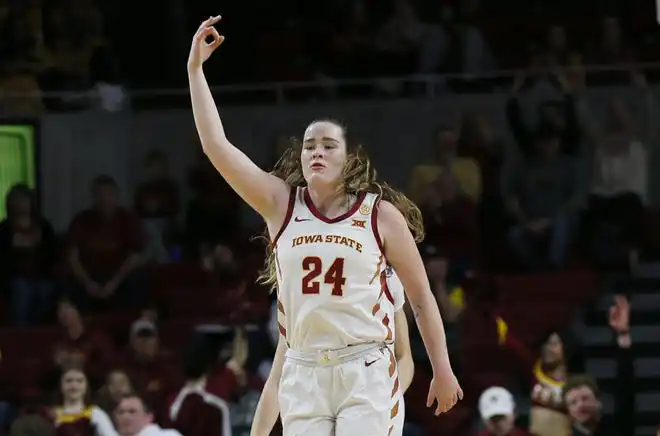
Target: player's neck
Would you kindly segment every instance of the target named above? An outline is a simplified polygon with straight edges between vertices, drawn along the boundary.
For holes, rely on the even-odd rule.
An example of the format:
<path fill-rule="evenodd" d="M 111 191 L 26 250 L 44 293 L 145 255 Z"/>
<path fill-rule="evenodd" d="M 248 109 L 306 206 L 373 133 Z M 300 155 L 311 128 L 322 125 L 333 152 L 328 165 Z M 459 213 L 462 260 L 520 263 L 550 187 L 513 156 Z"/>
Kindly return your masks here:
<path fill-rule="evenodd" d="M 338 216 L 345 212 L 349 206 L 349 198 L 344 192 L 338 192 L 336 188 L 328 186 L 329 187 L 316 187 L 313 189 L 308 187 L 309 196 L 317 210 L 326 216 Z"/>

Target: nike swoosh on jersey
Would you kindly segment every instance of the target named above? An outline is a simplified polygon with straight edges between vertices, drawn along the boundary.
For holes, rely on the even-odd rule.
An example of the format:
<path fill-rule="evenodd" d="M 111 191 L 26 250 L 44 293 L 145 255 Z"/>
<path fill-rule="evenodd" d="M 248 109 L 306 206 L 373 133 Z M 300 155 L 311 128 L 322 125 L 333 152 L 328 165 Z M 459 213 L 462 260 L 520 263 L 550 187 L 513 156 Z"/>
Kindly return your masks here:
<path fill-rule="evenodd" d="M 309 221 L 312 219 L 306 218 L 295 217 L 294 221 L 296 222 L 300 222 Z"/>
<path fill-rule="evenodd" d="M 369 367 L 370 366 L 379 360 L 377 359 L 369 362 L 365 362 L 365 367 Z"/>

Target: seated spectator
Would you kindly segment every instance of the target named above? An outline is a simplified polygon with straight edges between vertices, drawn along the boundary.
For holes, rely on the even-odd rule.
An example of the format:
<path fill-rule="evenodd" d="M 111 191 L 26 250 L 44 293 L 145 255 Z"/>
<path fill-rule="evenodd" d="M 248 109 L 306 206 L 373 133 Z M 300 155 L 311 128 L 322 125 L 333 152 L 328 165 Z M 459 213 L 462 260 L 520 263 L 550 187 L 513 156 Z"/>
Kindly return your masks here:
<path fill-rule="evenodd" d="M 580 204 L 580 195 L 577 172 L 574 161 L 567 157 L 559 154 L 560 139 L 555 131 L 545 129 L 540 131 L 537 137 L 537 156 L 520 164 L 505 182 L 504 191 L 510 213 L 517 223 L 509 232 L 509 241 L 519 260 L 530 269 L 538 269 L 546 267 L 561 268 L 565 264 L 568 248 L 571 241 L 577 210 Z"/>
<path fill-rule="evenodd" d="M 144 165 L 147 179 L 139 185 L 135 195 L 135 209 L 145 224 L 151 237 L 147 249 L 153 259 L 161 263 L 165 262 L 168 256 L 164 247 L 172 246 L 176 233 L 176 218 L 179 213 L 180 205 L 179 192 L 176 183 L 169 175 L 167 157 L 161 151 L 152 151 L 145 157 Z M 154 249 L 149 250 L 150 246 Z"/>
<path fill-rule="evenodd" d="M 58 320 L 62 333 L 61 338 L 54 344 L 53 353 L 53 373 L 59 373 L 65 365 L 74 363 L 84 368 L 86 374 L 95 382 L 105 379 L 105 372 L 114 354 L 114 347 L 105 334 L 99 331 L 89 331 L 85 325 L 80 314 L 75 306 L 67 300 L 61 300 L 58 305 L 57 314 Z M 50 388 L 53 384 L 46 380 L 46 387 Z"/>
<path fill-rule="evenodd" d="M 0 223 L 0 256 L 3 260 L 0 266 L 1 279 L 8 284 L 10 295 L 12 321 L 15 326 L 25 326 L 42 321 L 45 316 L 50 313 L 55 303 L 54 288 L 52 280 L 54 267 L 57 257 L 57 243 L 53 228 L 47 220 L 40 215 L 37 209 L 34 192 L 25 185 L 16 185 L 9 191 L 6 201 L 7 218 Z"/>
<path fill-rule="evenodd" d="M 93 182 L 94 207 L 75 216 L 68 232 L 68 263 L 74 279 L 69 295 L 83 313 L 88 310 L 99 311 L 118 306 L 126 308 L 137 308 L 143 304 L 147 297 L 145 290 L 140 288 L 140 270 L 143 264 L 142 251 L 144 247 L 143 234 L 138 217 L 120 206 L 118 189 L 115 181 L 110 176 L 99 176 Z"/>
<path fill-rule="evenodd" d="M 635 57 L 633 51 L 628 42 L 624 40 L 620 23 L 618 17 L 612 16 L 604 16 L 601 22 L 601 37 L 599 42 L 592 50 L 589 57 L 590 64 L 595 65 L 629 65 L 635 63 Z"/>
<path fill-rule="evenodd" d="M 478 436 L 531 436 L 528 432 L 515 426 L 515 403 L 512 394 L 504 388 L 500 387 L 490 387 L 481 394 L 478 404 L 480 416 L 486 429 L 478 433 Z"/>
<path fill-rule="evenodd" d="M 81 367 L 74 365 L 63 370 L 61 378 L 60 401 L 56 407 L 50 411 L 56 431 L 56 436 L 118 436 L 114 426 L 108 415 L 98 407 L 88 403 L 89 388 L 86 376 Z"/>
<path fill-rule="evenodd" d="M 488 118 L 482 114 L 466 113 L 462 117 L 457 149 L 459 157 L 471 157 L 478 163 L 482 176 L 482 184 L 483 188 L 480 200 L 477 204 L 478 210 L 478 219 L 482 240 L 487 246 L 482 248 L 492 248 L 493 254 L 498 256 L 507 220 L 500 187 L 501 173 L 504 161 L 505 144 L 494 136 L 493 129 Z"/>
<path fill-rule="evenodd" d="M 566 29 L 562 25 L 554 23 L 548 27 L 543 51 L 536 56 L 535 62 L 535 66 L 541 69 L 554 68 L 567 65 L 569 58 L 577 54 L 569 45 Z"/>
<path fill-rule="evenodd" d="M 420 205 L 424 218 L 427 243 L 436 247 L 442 247 L 442 256 L 448 261 L 451 272 L 450 280 L 455 284 L 461 281 L 465 273 L 474 269 L 479 257 L 479 230 L 476 208 L 472 200 L 459 191 L 455 178 L 450 174 L 446 172 L 438 176 L 437 180 L 428 186 L 425 199 Z"/>
<path fill-rule="evenodd" d="M 167 398 L 180 384 L 181 376 L 171 356 L 160 349 L 160 344 L 158 330 L 155 323 L 141 319 L 134 322 L 130 329 L 129 349 L 121 356 L 118 367 L 123 369 L 133 382 L 136 390 L 143 393 L 152 406 L 158 422 L 162 422 L 162 414 L 165 409 Z"/>
<path fill-rule="evenodd" d="M 118 432 L 120 436 L 182 436 L 178 431 L 163 429 L 154 423 L 154 411 L 146 402 L 143 398 L 136 394 L 128 394 L 122 398 L 115 412 L 114 418 L 117 425 Z"/>
<path fill-rule="evenodd" d="M 507 102 L 506 113 L 510 129 L 520 150 L 525 157 L 534 157 L 537 153 L 537 140 L 534 133 L 540 130 L 547 129 L 555 131 L 560 141 L 560 154 L 577 155 L 579 151 L 581 133 L 578 119 L 575 99 L 571 85 L 563 73 L 557 72 L 554 77 L 564 93 L 564 101 L 546 101 L 538 107 L 540 121 L 538 126 L 531 126 L 526 122 L 520 98 L 521 91 L 530 77 L 525 73 L 517 74 L 514 80 L 512 95 Z"/>
<path fill-rule="evenodd" d="M 118 370 L 114 370 L 107 375 L 105 384 L 101 388 L 97 394 L 96 400 L 96 404 L 100 407 L 107 413 L 112 416 L 121 399 L 134 390 L 131 382 L 128 376 L 124 371 Z"/>
<path fill-rule="evenodd" d="M 647 148 L 655 141 L 654 134 L 655 101 L 643 74 L 632 73 L 632 81 L 642 99 L 644 116 L 642 126 L 636 126 L 630 110 L 622 100 L 612 99 L 609 104 L 606 128 L 599 128 L 586 103 L 582 106 L 588 127 L 589 138 L 595 146 L 591 189 L 584 218 L 584 235 L 587 243 L 594 255 L 600 256 L 598 260 L 606 261 L 604 254 L 610 253 L 610 258 L 622 257 L 627 259 L 626 255 L 618 256 L 621 246 L 639 247 L 642 242 L 642 236 L 644 205 L 647 200 L 649 158 Z"/>
<path fill-rule="evenodd" d="M 627 298 L 623 296 L 616 296 L 614 303 L 610 308 L 608 322 L 615 335 L 618 348 L 618 359 L 615 385 L 613 415 L 609 416 L 603 416 L 603 406 L 600 391 L 596 382 L 593 378 L 587 375 L 575 375 L 569 378 L 564 386 L 563 395 L 573 426 L 573 436 L 590 435 L 598 436 L 631 435 L 635 434 L 636 397 L 633 355 L 631 350 L 632 342 L 630 334 L 630 307 Z"/>
<path fill-rule="evenodd" d="M 460 192 L 475 202 L 479 201 L 482 189 L 480 168 L 476 160 L 471 157 L 457 157 L 457 135 L 454 129 L 442 126 L 436 133 L 434 140 L 434 163 L 419 165 L 413 168 L 410 181 L 409 192 L 411 199 L 417 203 L 421 203 L 424 197 L 427 186 L 432 182 L 438 179 L 439 175 L 445 171 L 451 173 L 456 179 Z"/>

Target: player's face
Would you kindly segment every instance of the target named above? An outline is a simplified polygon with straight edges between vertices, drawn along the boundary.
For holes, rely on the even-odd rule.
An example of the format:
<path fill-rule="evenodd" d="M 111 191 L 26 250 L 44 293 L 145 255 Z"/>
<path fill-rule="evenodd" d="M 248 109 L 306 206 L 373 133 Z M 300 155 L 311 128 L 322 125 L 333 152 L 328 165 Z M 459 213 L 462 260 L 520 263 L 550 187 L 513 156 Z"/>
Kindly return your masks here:
<path fill-rule="evenodd" d="M 332 185 L 340 182 L 347 155 L 346 146 L 343 129 L 339 126 L 330 122 L 315 122 L 310 125 L 305 132 L 301 157 L 302 168 L 305 179 L 310 186 L 317 185 Z"/>

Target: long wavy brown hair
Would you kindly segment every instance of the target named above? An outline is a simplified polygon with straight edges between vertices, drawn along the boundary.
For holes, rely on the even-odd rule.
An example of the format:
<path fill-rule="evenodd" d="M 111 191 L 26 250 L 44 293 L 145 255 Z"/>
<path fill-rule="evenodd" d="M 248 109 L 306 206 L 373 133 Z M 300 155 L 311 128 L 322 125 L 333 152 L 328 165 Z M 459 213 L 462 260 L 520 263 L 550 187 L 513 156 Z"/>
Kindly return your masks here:
<path fill-rule="evenodd" d="M 379 201 L 384 200 L 390 202 L 402 213 L 416 242 L 421 242 L 424 238 L 424 229 L 422 215 L 419 208 L 401 192 L 393 188 L 388 184 L 378 180 L 376 171 L 370 161 L 365 149 L 352 138 L 344 125 L 334 120 L 322 119 L 310 123 L 326 122 L 339 126 L 342 130 L 347 149 L 347 156 L 342 176 L 342 183 L 338 186 L 338 190 L 348 195 L 364 192 L 375 193 L 379 195 Z M 290 187 L 303 187 L 308 186 L 303 174 L 300 157 L 302 149 L 302 143 L 292 138 L 292 146 L 285 151 L 270 173 L 285 181 Z M 269 286 L 271 290 L 275 290 L 277 283 L 277 277 L 275 257 L 275 247 L 268 242 L 265 264 L 256 282 Z M 267 228 L 262 239 L 270 241 Z"/>

